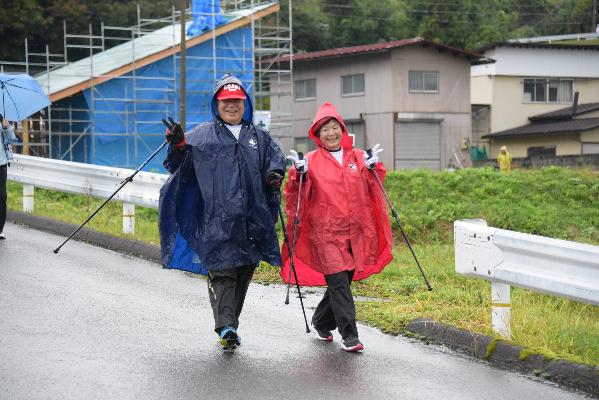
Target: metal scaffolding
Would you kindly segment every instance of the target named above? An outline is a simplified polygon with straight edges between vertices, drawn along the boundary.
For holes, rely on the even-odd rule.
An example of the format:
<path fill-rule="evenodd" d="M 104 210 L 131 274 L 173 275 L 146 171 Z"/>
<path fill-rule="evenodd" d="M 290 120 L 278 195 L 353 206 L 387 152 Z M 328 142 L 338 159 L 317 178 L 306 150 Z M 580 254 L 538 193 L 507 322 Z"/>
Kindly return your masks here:
<path fill-rule="evenodd" d="M 118 165 L 124 167 L 134 166 L 138 155 L 142 156 L 153 149 L 147 142 L 150 138 L 164 135 L 160 120 L 165 115 L 178 116 L 179 100 L 177 84 L 180 78 L 176 67 L 180 61 L 180 53 L 174 50 L 167 56 L 173 64 L 171 76 L 140 74 L 136 72 L 148 63 L 138 66 L 140 59 L 179 46 L 181 13 L 173 7 L 170 16 L 156 19 L 142 18 L 142 10 L 137 6 L 137 24 L 127 27 L 109 26 L 102 23 L 98 32 L 90 24 L 86 33 L 72 33 L 68 31 L 67 21 L 63 23 L 63 54 L 51 54 L 46 44 L 46 53 L 32 53 L 25 38 L 24 61 L 17 62 L 0 61 L 0 71 L 23 72 L 36 76 L 52 100 L 52 106 L 29 118 L 29 150 L 32 155 L 75 161 L 89 162 L 87 155 L 96 153 L 96 136 L 125 138 L 126 165 Z M 254 95 L 254 109 L 267 115 L 273 129 L 282 128 L 290 115 L 269 115 L 270 102 L 273 97 L 290 95 L 292 84 L 292 67 L 270 61 L 292 53 L 291 16 L 291 0 L 288 5 L 289 19 L 283 23 L 280 10 L 260 16 L 259 11 L 278 3 L 250 0 L 220 0 L 223 15 L 234 20 L 240 16 L 250 19 L 252 43 L 245 42 L 228 44 L 218 43 L 217 27 L 209 33 L 203 32 L 200 36 L 208 34 L 212 49 L 211 56 L 185 55 L 191 66 L 187 68 L 186 95 L 212 95 L 206 90 L 193 92 L 194 84 L 214 84 L 224 61 L 234 61 L 240 68 L 228 72 L 236 74 L 252 73 L 252 81 L 247 90 Z M 99 89 L 103 83 L 113 79 L 126 80 L 125 92 L 117 97 L 109 97 Z M 55 88 L 57 78 L 87 82 L 88 98 L 83 102 L 82 90 Z M 97 131 L 98 121 L 109 118 L 125 119 L 125 129 L 117 132 Z M 128 71 L 124 73 L 118 69 L 107 72 L 104 64 L 108 52 L 113 57 L 128 58 Z M 187 113 L 188 125 L 208 119 L 211 114 L 210 105 L 205 104 Z M 186 27 L 197 14 L 190 8 L 185 11 Z M 228 50 L 242 55 L 233 60 L 219 56 Z M 123 103 L 121 109 L 107 109 L 108 102 Z M 270 91 L 270 83 L 273 79 L 279 82 L 276 94 Z M 80 95 L 82 107 L 72 101 L 65 103 L 62 99 L 70 99 Z M 205 18 L 215 20 L 214 7 L 211 13 L 202 14 Z M 77 159 L 74 149 L 78 148 L 85 159 Z M 147 124 L 157 128 L 156 133 L 148 133 Z M 69 60 L 79 56 L 80 60 Z"/>

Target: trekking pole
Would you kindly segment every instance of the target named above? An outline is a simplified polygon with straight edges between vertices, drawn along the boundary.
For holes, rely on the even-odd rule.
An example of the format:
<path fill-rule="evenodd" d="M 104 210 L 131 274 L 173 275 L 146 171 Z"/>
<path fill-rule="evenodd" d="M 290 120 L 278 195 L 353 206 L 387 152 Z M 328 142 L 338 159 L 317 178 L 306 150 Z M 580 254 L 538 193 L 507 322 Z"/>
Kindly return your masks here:
<path fill-rule="evenodd" d="M 169 142 L 166 139 L 141 165 L 133 174 L 123 180 L 117 190 L 111 195 L 101 204 L 99 208 L 94 211 L 79 227 L 75 229 L 65 241 L 53 251 L 56 255 L 64 245 L 84 226 L 115 196 L 127 183 L 132 182 L 134 177 L 160 152 Z M 167 127 L 169 126 L 165 119 L 162 119 L 162 121 Z"/>
<path fill-rule="evenodd" d="M 296 230 L 299 223 L 299 214 L 301 199 L 301 193 L 304 175 L 303 168 L 302 171 L 297 171 L 300 173 L 298 193 L 298 197 L 296 205 L 296 211 L 293 226 L 293 239 L 291 249 L 289 253 L 290 257 L 290 269 L 288 279 L 287 292 L 286 297 L 285 304 L 289 304 L 289 296 L 292 272 L 295 272 L 294 268 L 294 264 L 293 257 L 295 253 L 295 248 L 297 240 Z M 298 152 L 298 156 L 299 160 L 303 160 L 303 153 Z M 301 300 L 301 293 L 299 293 L 300 298 Z"/>
<path fill-rule="evenodd" d="M 433 290 L 427 279 L 427 278 L 416 256 L 409 239 L 403 228 L 398 215 L 395 210 L 392 204 L 387 192 L 384 187 L 378 175 L 375 170 L 370 170 L 372 174 L 375 178 L 377 182 L 379 187 L 382 192 L 391 211 L 409 248 L 424 280 L 428 290 L 431 291 Z M 371 157 L 373 152 L 369 148 L 367 151 L 368 156 Z"/>
<path fill-rule="evenodd" d="M 309 325 L 308 324 L 302 297 L 303 297 L 301 293 L 298 279 L 296 270 L 293 268 L 293 272 L 299 297 L 303 315 L 305 321 L 306 327 L 306 333 L 310 333 Z M 283 232 L 284 240 L 286 244 L 288 253 L 289 253 L 291 257 L 291 251 L 284 221 L 284 217 L 282 212 L 280 200 L 280 193 L 278 194 L 279 200 L 278 210 L 279 212 L 279 219 L 280 219 Z M 289 282 L 288 285 L 287 298 L 285 304 L 289 304 Z M 292 258 L 290 258 L 290 269 L 292 268 L 293 264 Z"/>

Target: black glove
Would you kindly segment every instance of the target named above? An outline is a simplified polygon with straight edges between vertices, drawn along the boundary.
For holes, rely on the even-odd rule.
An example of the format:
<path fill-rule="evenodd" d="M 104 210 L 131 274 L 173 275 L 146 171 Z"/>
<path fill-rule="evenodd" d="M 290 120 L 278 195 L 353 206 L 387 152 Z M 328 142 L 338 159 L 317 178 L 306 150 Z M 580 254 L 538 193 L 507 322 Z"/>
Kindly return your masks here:
<path fill-rule="evenodd" d="M 183 147 L 186 143 L 185 135 L 182 128 L 180 124 L 176 122 L 170 117 L 168 117 L 169 121 L 168 123 L 165 119 L 162 119 L 163 124 L 167 127 L 166 135 L 165 136 L 167 141 L 173 145 L 179 147 Z"/>
<path fill-rule="evenodd" d="M 266 184 L 270 187 L 276 190 L 280 190 L 281 185 L 283 177 L 283 176 L 274 171 L 271 171 L 267 173 L 266 178 Z"/>

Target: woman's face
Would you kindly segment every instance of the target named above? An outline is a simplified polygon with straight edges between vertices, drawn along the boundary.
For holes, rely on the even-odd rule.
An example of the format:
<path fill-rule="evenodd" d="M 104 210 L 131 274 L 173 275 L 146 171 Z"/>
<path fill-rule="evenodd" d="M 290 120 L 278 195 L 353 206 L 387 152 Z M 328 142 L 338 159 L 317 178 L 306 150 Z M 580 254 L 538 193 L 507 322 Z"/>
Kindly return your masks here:
<path fill-rule="evenodd" d="M 322 143 L 324 148 L 328 150 L 335 151 L 340 149 L 340 145 L 342 137 L 342 128 L 339 122 L 336 119 L 332 119 L 322 126 L 319 131 L 319 138 Z"/>

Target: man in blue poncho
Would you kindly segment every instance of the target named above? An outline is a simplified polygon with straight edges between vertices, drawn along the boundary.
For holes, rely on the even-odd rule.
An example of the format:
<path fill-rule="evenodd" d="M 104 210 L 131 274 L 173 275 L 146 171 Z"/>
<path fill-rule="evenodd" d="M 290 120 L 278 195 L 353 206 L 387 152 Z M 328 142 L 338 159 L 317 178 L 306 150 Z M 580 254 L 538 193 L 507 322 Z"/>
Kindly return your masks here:
<path fill-rule="evenodd" d="M 185 135 L 177 123 L 167 133 L 167 139 L 170 143 L 164 165 L 171 175 L 160 191 L 159 222 L 163 266 L 201 273 L 207 273 L 209 296 L 215 319 L 215 329 L 225 350 L 232 350 L 241 344 L 237 333 L 238 321 L 250 281 L 257 265 L 261 260 L 280 267 L 281 259 L 275 226 L 279 204 L 279 189 L 285 172 L 286 160 L 280 149 L 267 132 L 252 124 L 252 104 L 240 81 L 228 73 L 217 82 L 212 101 L 213 121 L 199 125 Z"/>

